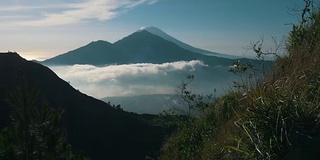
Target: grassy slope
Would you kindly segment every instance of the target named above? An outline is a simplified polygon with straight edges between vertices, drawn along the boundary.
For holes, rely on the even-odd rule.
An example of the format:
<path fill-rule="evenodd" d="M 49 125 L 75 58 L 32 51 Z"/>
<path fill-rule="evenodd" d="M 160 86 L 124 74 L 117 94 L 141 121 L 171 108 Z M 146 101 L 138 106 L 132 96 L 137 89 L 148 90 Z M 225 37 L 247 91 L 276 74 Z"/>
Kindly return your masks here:
<path fill-rule="evenodd" d="M 294 25 L 294 29 L 290 33 L 287 46 L 288 54 L 285 56 L 276 60 L 276 63 L 270 75 L 265 78 L 262 82 L 248 90 L 245 89 L 241 91 L 231 92 L 220 98 L 206 110 L 205 114 L 193 120 L 186 122 L 178 128 L 178 130 L 171 135 L 163 146 L 163 153 L 160 159 L 316 159 L 320 154 L 317 150 L 320 146 L 320 65 L 320 16 L 318 10 L 309 17 L 305 17 L 300 25 Z"/>

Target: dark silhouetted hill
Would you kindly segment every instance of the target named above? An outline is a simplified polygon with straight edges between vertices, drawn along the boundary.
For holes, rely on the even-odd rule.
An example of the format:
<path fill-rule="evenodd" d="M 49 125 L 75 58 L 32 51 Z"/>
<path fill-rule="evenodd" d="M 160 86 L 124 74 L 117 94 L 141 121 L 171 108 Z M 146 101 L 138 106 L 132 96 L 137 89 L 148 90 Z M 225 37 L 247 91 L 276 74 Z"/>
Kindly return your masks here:
<path fill-rule="evenodd" d="M 159 151 L 159 147 L 162 141 L 162 137 L 163 129 L 159 127 L 151 125 L 140 119 L 144 118 L 138 115 L 133 115 L 113 108 L 105 102 L 95 99 L 76 90 L 66 82 L 61 79 L 53 72 L 48 68 L 37 63 L 25 60 L 15 53 L 0 53 L 0 72 L 1 76 L 0 81 L 0 129 L 2 129 L 10 123 L 9 117 L 11 109 L 6 100 L 6 95 L 9 90 L 18 86 L 21 81 L 21 75 L 25 75 L 28 86 L 34 86 L 38 88 L 41 94 L 40 97 L 45 98 L 53 106 L 59 107 L 65 109 L 63 124 L 63 129 L 68 139 L 75 149 L 84 151 L 85 154 L 95 159 L 144 159 L 147 155 L 152 156 Z M 102 47 L 99 43 L 106 43 L 101 41 L 93 44 Z"/>

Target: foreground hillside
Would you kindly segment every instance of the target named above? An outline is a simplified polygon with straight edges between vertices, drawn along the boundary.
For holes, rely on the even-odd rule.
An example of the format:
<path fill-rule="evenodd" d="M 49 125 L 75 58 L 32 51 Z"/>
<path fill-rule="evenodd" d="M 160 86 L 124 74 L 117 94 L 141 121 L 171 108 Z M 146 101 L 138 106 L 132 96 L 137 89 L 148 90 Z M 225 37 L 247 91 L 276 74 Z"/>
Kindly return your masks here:
<path fill-rule="evenodd" d="M 247 81 L 239 82 L 238 88 L 221 97 L 215 103 L 208 105 L 204 109 L 201 103 L 190 107 L 196 108 L 203 113 L 199 116 L 191 116 L 187 119 L 180 120 L 176 120 L 178 128 L 165 143 L 161 159 L 291 159 L 319 159 L 320 155 L 320 80 L 320 17 L 319 10 L 312 10 L 309 1 L 305 1 L 307 5 L 303 10 L 301 23 L 297 25 L 293 25 L 293 29 L 288 37 L 286 47 L 288 54 L 277 58 L 275 66 L 270 74 L 262 80 L 256 81 L 255 85 Z M 268 54 L 262 51 L 259 45 L 253 46 L 254 51 L 259 55 Z M 241 72 L 243 68 L 239 64 L 237 72 Z M 187 99 L 193 101 L 192 97 L 186 95 Z"/>
<path fill-rule="evenodd" d="M 51 106 L 62 108 L 64 111 L 62 122 L 62 130 L 70 143 L 78 151 L 83 151 L 85 155 L 89 156 L 93 159 L 143 159 L 147 156 L 155 156 L 162 142 L 163 128 L 154 126 L 146 122 L 142 116 L 130 114 L 112 107 L 108 104 L 84 94 L 76 90 L 68 83 L 62 80 L 58 77 L 48 68 L 36 63 L 28 61 L 22 58 L 16 53 L 0 53 L 0 72 L 1 76 L 0 81 L 0 130 L 12 123 L 10 116 L 12 109 L 7 100 L 9 91 L 21 85 L 21 81 L 27 81 L 28 86 L 34 86 L 40 93 L 40 97 L 47 100 Z"/>

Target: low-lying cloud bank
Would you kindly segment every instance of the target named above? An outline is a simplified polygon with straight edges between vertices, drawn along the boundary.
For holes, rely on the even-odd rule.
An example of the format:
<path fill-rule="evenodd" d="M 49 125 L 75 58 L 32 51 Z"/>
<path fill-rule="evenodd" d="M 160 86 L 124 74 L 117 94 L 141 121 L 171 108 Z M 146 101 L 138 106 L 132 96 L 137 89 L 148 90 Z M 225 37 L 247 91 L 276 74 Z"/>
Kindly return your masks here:
<path fill-rule="evenodd" d="M 70 82 L 71 85 L 82 92 L 97 98 L 117 96 L 126 96 L 150 94 L 166 94 L 175 93 L 175 90 L 180 83 L 187 75 L 196 73 L 205 72 L 205 68 L 209 67 L 202 62 L 197 60 L 191 61 L 183 61 L 159 64 L 143 63 L 119 65 L 112 65 L 100 67 L 89 65 L 56 66 L 49 66 L 57 75 L 66 81 Z M 203 73 L 205 75 L 211 73 Z"/>

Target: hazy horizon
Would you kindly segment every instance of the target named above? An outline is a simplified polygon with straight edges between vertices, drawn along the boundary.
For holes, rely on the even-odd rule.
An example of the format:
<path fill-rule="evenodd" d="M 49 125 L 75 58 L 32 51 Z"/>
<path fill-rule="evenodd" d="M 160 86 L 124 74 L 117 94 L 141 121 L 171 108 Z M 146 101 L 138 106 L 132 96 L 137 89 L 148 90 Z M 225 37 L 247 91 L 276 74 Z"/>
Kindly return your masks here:
<path fill-rule="evenodd" d="M 170 35 L 186 43 L 198 48 L 220 53 L 241 56 L 250 54 L 243 48 L 249 45 L 251 41 L 255 41 L 260 40 L 261 35 L 265 37 L 265 46 L 269 49 L 272 45 L 271 35 L 280 39 L 291 30 L 292 26 L 285 24 L 296 23 L 299 17 L 290 13 L 290 8 L 298 8 L 302 2 L 298 0 L 270 1 L 259 1 L 249 0 L 245 2 L 236 0 L 226 1 L 221 1 L 203 0 L 205 1 L 179 0 L 174 1 L 166 0 L 126 0 L 122 1 L 108 0 L 101 0 L 91 1 L 87 0 L 75 1 L 45 1 L 35 0 L 25 1 L 15 0 L 13 1 L 0 1 L 0 19 L 2 22 L 0 25 L 0 33 L 4 38 L 0 40 L 1 46 L 0 51 L 16 51 L 23 57 L 29 60 L 33 59 L 42 60 L 70 51 L 97 40 L 104 40 L 112 43 L 136 31 L 142 27 L 154 26 L 161 29 Z"/>

